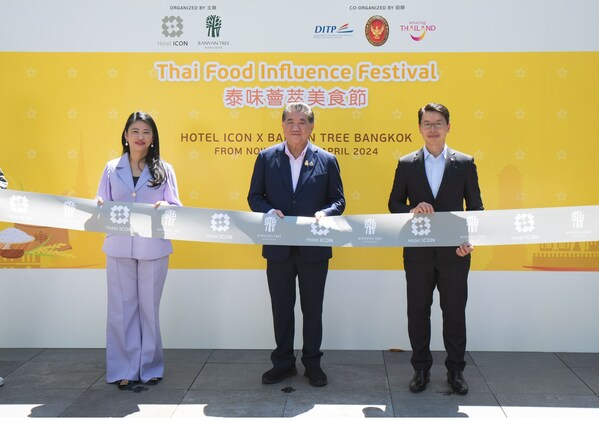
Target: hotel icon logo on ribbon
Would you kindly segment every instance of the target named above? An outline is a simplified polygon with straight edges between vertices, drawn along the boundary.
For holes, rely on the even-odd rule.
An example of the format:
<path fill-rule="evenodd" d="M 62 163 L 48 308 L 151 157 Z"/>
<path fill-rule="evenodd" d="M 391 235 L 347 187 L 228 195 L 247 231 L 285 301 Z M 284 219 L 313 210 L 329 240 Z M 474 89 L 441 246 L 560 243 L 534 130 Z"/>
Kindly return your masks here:
<path fill-rule="evenodd" d="M 431 220 L 427 217 L 414 217 L 412 220 L 412 234 L 418 236 L 425 236 L 431 233 Z"/>
<path fill-rule="evenodd" d="M 110 222 L 117 224 L 124 224 L 128 223 L 130 214 L 130 209 L 126 206 L 120 205 L 116 205 L 111 208 L 110 215 Z"/>
<path fill-rule="evenodd" d="M 316 221 L 311 224 L 311 233 L 314 235 L 321 236 L 325 236 L 329 233 L 329 229 L 326 227 L 321 225 Z"/>
<path fill-rule="evenodd" d="M 10 208 L 12 212 L 20 214 L 24 214 L 28 213 L 29 207 L 29 202 L 27 197 L 19 195 L 12 195 L 9 200 Z"/>
<path fill-rule="evenodd" d="M 515 221 L 515 228 L 517 232 L 521 233 L 525 233 L 534 231 L 535 227 L 535 221 L 534 216 L 530 213 L 522 213 L 516 215 L 514 219 Z"/>
<path fill-rule="evenodd" d="M 229 230 L 230 226 L 230 219 L 229 215 L 221 213 L 216 213 L 212 215 L 211 223 L 211 227 L 212 231 L 219 232 L 225 232 Z"/>

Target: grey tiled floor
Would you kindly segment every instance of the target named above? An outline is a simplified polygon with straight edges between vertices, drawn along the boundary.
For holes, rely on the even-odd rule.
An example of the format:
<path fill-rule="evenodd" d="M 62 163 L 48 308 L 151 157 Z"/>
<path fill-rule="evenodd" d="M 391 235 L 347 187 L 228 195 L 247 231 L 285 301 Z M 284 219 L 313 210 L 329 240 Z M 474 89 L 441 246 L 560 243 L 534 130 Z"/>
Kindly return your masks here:
<path fill-rule="evenodd" d="M 130 391 L 119 391 L 115 385 L 105 383 L 104 349 L 0 349 L 0 374 L 7 382 L 0 390 L 0 417 L 123 417 L 127 416 L 187 418 L 210 417 L 304 417 L 319 418 L 344 417 L 433 417 L 437 418 L 466 417 L 478 419 L 511 419 L 532 417 L 574 419 L 582 418 L 599 419 L 599 353 L 550 353 L 468 352 L 465 376 L 470 385 L 470 393 L 465 396 L 452 395 L 445 381 L 444 352 L 435 352 L 430 386 L 424 392 L 416 394 L 410 392 L 407 385 L 413 373 L 409 363 L 410 353 L 382 351 L 326 351 L 321 364 L 329 377 L 329 385 L 321 389 L 309 386 L 298 361 L 299 375 L 276 385 L 265 385 L 260 382 L 261 374 L 270 368 L 269 350 L 165 350 L 165 379 L 156 386 L 137 385 Z"/>

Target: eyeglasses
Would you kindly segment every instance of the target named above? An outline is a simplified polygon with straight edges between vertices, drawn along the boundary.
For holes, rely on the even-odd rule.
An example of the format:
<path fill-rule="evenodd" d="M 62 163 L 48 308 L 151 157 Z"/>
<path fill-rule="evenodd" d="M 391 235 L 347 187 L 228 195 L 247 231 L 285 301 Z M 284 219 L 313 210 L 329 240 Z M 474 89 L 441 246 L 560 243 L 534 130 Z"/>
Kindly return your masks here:
<path fill-rule="evenodd" d="M 425 130 L 429 130 L 433 128 L 437 129 L 439 130 L 444 128 L 447 126 L 445 122 L 441 121 L 438 121 L 433 123 L 429 122 L 425 122 L 420 125 L 421 128 Z"/>

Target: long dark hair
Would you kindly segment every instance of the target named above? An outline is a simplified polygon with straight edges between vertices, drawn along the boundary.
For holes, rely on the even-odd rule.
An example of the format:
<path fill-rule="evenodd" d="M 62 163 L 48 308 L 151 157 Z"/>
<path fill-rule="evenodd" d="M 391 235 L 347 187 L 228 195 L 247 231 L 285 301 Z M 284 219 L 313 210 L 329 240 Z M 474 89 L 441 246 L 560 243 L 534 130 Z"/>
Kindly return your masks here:
<path fill-rule="evenodd" d="M 160 147 L 158 130 L 154 120 L 150 115 L 142 111 L 138 111 L 131 114 L 127 120 L 122 135 L 122 140 L 123 154 L 130 152 L 129 146 L 126 140 L 125 135 L 131 125 L 137 121 L 142 121 L 150 125 L 153 135 L 152 144 L 150 148 L 148 148 L 148 152 L 144 159 L 152 178 L 148 184 L 151 187 L 157 187 L 166 181 L 166 171 L 163 162 L 160 157 Z"/>

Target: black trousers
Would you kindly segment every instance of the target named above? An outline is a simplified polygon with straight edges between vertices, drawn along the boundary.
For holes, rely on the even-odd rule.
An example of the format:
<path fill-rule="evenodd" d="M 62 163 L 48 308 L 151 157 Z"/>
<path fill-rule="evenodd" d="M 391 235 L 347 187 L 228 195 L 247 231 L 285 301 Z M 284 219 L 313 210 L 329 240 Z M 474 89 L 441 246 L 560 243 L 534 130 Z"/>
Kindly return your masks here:
<path fill-rule="evenodd" d="M 267 260 L 267 277 L 271 300 L 276 348 L 271 354 L 271 360 L 275 368 L 287 368 L 295 365 L 296 360 L 294 352 L 295 319 L 294 310 L 296 299 L 296 278 L 298 279 L 301 308 L 303 316 L 303 344 L 301 361 L 305 367 L 319 366 L 322 353 L 320 349 L 322 338 L 322 313 L 325 285 L 329 261 L 301 262 L 297 247 L 293 247 L 288 259 L 282 262 Z"/>
<path fill-rule="evenodd" d="M 428 370 L 432 367 L 433 360 L 430 348 L 431 328 L 430 319 L 434 288 L 438 288 L 443 320 L 443 339 L 447 356 L 445 363 L 446 368 L 463 371 L 466 364 L 464 360 L 466 344 L 466 327 L 465 312 L 468 292 L 467 279 L 470 266 L 470 256 L 457 260 L 441 261 L 436 257 L 430 261 L 403 260 L 406 274 L 407 288 L 408 331 L 412 349 L 411 363 L 415 370 L 421 369 Z"/>

